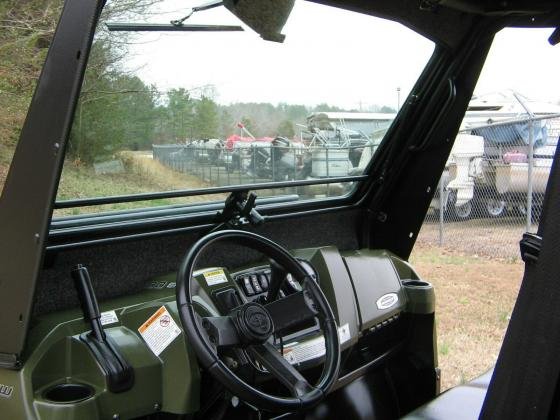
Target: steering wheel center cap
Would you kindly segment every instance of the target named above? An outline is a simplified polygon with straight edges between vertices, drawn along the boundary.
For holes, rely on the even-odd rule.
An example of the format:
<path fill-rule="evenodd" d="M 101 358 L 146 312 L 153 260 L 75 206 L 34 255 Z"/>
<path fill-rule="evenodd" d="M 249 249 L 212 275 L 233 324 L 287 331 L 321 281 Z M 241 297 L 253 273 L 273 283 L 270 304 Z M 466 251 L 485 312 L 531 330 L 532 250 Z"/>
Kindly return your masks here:
<path fill-rule="evenodd" d="M 270 337 L 274 329 L 272 319 L 266 308 L 257 303 L 252 302 L 244 305 L 240 308 L 237 316 L 238 326 L 247 342 L 263 342 Z"/>

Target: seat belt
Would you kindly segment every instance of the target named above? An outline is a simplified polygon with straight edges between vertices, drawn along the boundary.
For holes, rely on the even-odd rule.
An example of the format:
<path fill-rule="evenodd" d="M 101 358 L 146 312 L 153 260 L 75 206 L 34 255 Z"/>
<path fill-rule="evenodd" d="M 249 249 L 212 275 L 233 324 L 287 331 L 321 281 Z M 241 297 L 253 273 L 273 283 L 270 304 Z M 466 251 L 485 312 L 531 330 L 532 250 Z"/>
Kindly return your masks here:
<path fill-rule="evenodd" d="M 523 259 L 526 263 L 523 279 L 497 362 L 479 418 L 485 420 L 508 419 L 551 419 L 558 418 L 558 385 L 560 370 L 560 147 L 557 147 L 544 198 L 542 215 L 537 235 L 525 235 L 520 245 Z"/>

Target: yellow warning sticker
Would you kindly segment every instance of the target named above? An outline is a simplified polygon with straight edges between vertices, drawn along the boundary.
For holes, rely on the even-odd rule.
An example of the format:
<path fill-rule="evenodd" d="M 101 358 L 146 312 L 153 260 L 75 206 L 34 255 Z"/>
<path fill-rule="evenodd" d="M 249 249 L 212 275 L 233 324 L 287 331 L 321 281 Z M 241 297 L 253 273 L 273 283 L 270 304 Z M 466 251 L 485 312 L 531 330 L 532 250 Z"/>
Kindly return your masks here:
<path fill-rule="evenodd" d="M 223 269 L 219 269 L 215 270 L 209 271 L 203 273 L 203 275 L 208 285 L 208 286 L 212 286 L 228 282 L 228 280 Z"/>
<path fill-rule="evenodd" d="M 181 330 L 170 315 L 165 306 L 162 306 L 145 322 L 137 329 L 152 352 L 157 356 L 170 345 L 176 337 L 181 334 Z"/>

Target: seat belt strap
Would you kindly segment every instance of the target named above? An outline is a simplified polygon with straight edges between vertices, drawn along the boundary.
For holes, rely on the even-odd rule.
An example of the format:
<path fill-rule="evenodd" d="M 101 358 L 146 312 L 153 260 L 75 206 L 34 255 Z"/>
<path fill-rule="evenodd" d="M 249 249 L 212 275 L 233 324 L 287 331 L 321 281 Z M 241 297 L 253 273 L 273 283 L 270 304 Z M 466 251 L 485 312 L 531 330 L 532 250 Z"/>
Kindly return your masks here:
<path fill-rule="evenodd" d="M 480 419 L 545 419 L 557 417 L 556 393 L 560 370 L 560 148 L 557 147 L 544 199 L 542 216 L 537 235 L 525 237 L 521 244 L 522 258 L 527 262 L 520 290 L 481 412 Z"/>

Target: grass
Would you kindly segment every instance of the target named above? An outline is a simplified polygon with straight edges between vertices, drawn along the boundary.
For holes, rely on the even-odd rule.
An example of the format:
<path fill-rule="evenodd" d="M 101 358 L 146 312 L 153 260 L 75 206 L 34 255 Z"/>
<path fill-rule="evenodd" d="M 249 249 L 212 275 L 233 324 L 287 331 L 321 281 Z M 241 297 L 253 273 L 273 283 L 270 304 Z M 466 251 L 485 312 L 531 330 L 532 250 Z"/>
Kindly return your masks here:
<path fill-rule="evenodd" d="M 450 348 L 449 344 L 442 342 L 438 349 L 440 355 L 444 355 L 445 356 L 449 354 Z"/>
<path fill-rule="evenodd" d="M 194 176 L 173 171 L 151 158 L 151 152 L 124 152 L 118 157 L 124 162 L 125 172 L 117 174 L 96 174 L 93 168 L 74 162 L 67 161 L 64 167 L 57 198 L 59 200 L 134 194 L 173 190 L 202 188 L 212 186 Z M 79 208 L 56 210 L 55 215 L 57 216 L 144 207 L 149 207 L 174 204 L 193 203 L 226 199 L 224 194 L 217 195 L 186 197 L 182 198 L 162 199 Z"/>
<path fill-rule="evenodd" d="M 468 381 L 480 375 L 494 365 L 509 321 L 522 276 L 523 267 L 521 262 L 470 255 L 457 251 L 426 245 L 419 241 L 411 257 L 411 262 L 422 278 L 432 283 L 436 292 L 437 339 L 438 347 L 439 365 L 442 371 L 442 390 Z"/>

